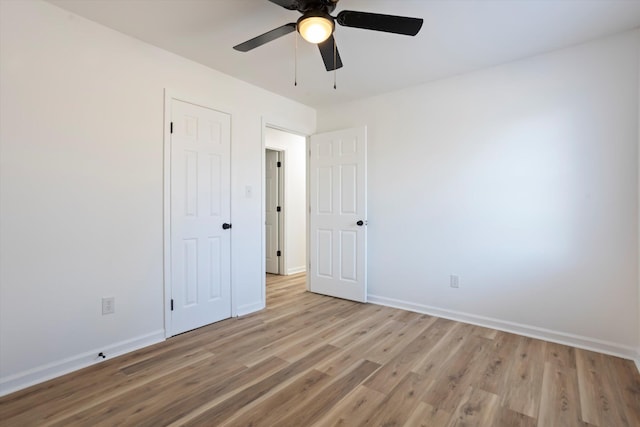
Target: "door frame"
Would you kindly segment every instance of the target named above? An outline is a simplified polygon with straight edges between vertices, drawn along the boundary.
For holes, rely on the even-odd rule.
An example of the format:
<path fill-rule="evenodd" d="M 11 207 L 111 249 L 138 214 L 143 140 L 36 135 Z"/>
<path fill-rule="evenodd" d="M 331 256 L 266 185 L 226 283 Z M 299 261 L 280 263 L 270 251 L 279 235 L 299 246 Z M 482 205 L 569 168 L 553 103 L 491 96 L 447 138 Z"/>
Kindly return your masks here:
<path fill-rule="evenodd" d="M 231 181 L 230 196 L 230 217 L 231 223 L 233 215 L 233 112 L 226 108 L 219 108 L 210 100 L 164 88 L 164 97 L 163 138 L 163 298 L 164 332 L 165 339 L 172 337 L 171 312 L 171 297 L 172 293 L 171 272 L 171 178 L 171 133 L 172 101 L 177 100 L 220 112 L 229 115 L 231 127 L 230 132 L 231 139 L 230 166 L 230 177 Z M 237 317 L 237 301 L 233 270 L 233 238 L 231 238 L 230 268 L 231 306 L 231 317 Z"/>
<path fill-rule="evenodd" d="M 309 143 L 310 131 L 300 127 L 294 122 L 268 116 L 262 116 L 261 146 L 262 150 L 261 173 L 262 186 L 261 191 L 261 224 L 263 224 L 261 228 L 261 271 L 263 272 L 261 281 L 263 307 L 266 307 L 266 237 L 264 225 L 266 220 L 266 214 L 265 210 L 266 202 L 266 171 L 265 166 L 267 145 L 266 147 L 266 129 L 269 128 L 301 136 L 305 138 L 305 152 L 309 153 Z M 309 207 L 308 180 L 308 155 L 305 155 L 306 165 L 305 167 L 307 176 L 306 194 L 305 204 Z M 306 231 L 307 237 L 307 251 L 305 264 L 308 272 L 309 259 L 308 246 L 308 240 L 309 230 L 307 217 L 307 227 Z M 277 149 L 285 152 L 285 158 L 283 162 L 287 162 L 285 149 Z M 307 279 L 306 287 L 308 291 L 309 284 Z M 306 214 L 308 218 L 308 209 L 306 209 Z"/>
<path fill-rule="evenodd" d="M 286 199 L 284 182 L 285 182 L 287 158 L 287 152 L 286 148 L 271 144 L 265 147 L 265 158 L 266 156 L 266 150 L 278 152 L 278 159 L 282 162 L 282 166 L 278 171 L 278 194 L 279 204 L 282 208 L 278 216 L 278 249 L 285 253 L 286 239 L 286 234 L 285 221 L 286 211 L 284 207 L 287 203 Z M 278 275 L 284 275 L 288 270 L 287 256 L 281 256 L 278 260 Z M 265 177 L 265 207 L 266 205 L 266 175 Z M 266 245 L 265 247 L 265 264 L 266 262 Z M 270 125 L 266 127 L 273 129 Z M 265 236 L 265 246 L 266 244 L 266 234 Z"/>

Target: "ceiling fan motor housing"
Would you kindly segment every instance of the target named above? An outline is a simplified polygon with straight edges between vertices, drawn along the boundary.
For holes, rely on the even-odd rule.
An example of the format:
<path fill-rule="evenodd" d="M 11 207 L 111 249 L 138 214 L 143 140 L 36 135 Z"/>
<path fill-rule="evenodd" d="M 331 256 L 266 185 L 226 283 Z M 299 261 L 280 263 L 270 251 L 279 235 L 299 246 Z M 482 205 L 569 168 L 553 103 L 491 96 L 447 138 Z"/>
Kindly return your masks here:
<path fill-rule="evenodd" d="M 298 0 L 295 4 L 295 9 L 304 14 L 304 13 L 312 11 L 321 11 L 329 14 L 335 10 L 338 0 Z"/>

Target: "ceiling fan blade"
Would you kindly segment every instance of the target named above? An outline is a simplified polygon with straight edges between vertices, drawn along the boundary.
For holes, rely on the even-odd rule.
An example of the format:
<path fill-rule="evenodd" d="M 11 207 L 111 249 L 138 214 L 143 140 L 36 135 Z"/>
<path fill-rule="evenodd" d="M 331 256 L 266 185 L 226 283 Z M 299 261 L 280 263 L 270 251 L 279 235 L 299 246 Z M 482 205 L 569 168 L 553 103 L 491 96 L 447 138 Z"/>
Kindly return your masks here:
<path fill-rule="evenodd" d="M 283 7 L 289 10 L 297 10 L 298 8 L 298 0 L 268 0 L 273 3 Z"/>
<path fill-rule="evenodd" d="M 296 23 L 289 23 L 249 40 L 237 45 L 233 47 L 234 49 L 242 52 L 246 52 L 253 49 L 272 41 L 296 30 Z"/>
<path fill-rule="evenodd" d="M 399 16 L 362 12 L 345 10 L 340 12 L 337 17 L 337 22 L 342 26 L 366 29 L 406 35 L 415 36 L 420 30 L 423 24 L 423 19 Z"/>
<path fill-rule="evenodd" d="M 343 65 L 337 47 L 335 49 L 335 65 L 334 62 L 334 46 L 335 40 L 332 34 L 328 39 L 323 42 L 318 44 L 319 49 L 324 63 L 327 71 L 332 71 L 335 69 L 340 69 Z"/>

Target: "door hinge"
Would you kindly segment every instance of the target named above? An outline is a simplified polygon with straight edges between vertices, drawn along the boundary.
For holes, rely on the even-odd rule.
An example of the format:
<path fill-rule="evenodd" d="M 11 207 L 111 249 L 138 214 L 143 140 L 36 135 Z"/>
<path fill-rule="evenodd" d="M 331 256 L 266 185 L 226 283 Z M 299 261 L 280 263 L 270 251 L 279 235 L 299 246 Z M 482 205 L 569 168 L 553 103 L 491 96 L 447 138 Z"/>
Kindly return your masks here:
<path fill-rule="evenodd" d="M 171 299 L 170 304 L 170 310 L 173 311 L 174 309 L 174 301 L 175 300 Z"/>
<path fill-rule="evenodd" d="M 280 257 L 281 256 L 281 252 L 279 249 L 277 252 L 277 256 Z"/>
<path fill-rule="evenodd" d="M 277 166 L 279 169 L 282 165 L 282 162 L 280 161 L 277 162 Z"/>
<path fill-rule="evenodd" d="M 277 212 L 281 212 L 281 207 L 279 206 L 277 206 L 276 210 Z"/>
<path fill-rule="evenodd" d="M 173 122 L 170 122 L 170 132 L 172 135 L 173 131 Z"/>

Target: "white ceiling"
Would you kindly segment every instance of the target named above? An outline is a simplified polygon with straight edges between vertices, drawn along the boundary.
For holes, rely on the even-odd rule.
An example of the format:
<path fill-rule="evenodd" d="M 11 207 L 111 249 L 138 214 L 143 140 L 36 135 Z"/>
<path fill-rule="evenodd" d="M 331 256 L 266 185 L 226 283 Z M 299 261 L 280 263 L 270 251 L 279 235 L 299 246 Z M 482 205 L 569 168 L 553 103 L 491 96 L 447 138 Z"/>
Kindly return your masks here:
<path fill-rule="evenodd" d="M 334 14 L 346 9 L 423 18 L 425 22 L 419 36 L 411 37 L 337 26 L 335 35 L 344 65 L 337 73 L 338 90 L 333 89 L 333 73 L 326 72 L 317 47 L 298 40 L 298 86 L 294 88 L 294 32 L 245 54 L 234 50 L 232 46 L 298 18 L 299 12 L 289 11 L 266 0 L 48 0 L 53 4 L 154 45 L 271 91 L 313 107 L 320 107 L 386 92 L 553 50 L 640 26 L 640 1 L 630 0 L 500 0 L 341 0 Z"/>

